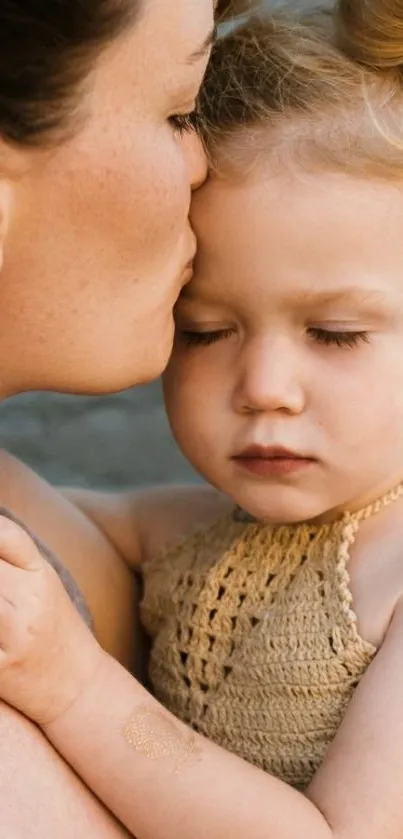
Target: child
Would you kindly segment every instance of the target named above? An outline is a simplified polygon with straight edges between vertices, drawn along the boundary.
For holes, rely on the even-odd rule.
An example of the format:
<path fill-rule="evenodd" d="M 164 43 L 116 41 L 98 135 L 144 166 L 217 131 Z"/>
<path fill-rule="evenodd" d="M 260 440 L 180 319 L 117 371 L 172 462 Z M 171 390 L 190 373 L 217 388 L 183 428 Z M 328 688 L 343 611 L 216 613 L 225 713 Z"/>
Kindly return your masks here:
<path fill-rule="evenodd" d="M 334 26 L 326 15 L 303 23 L 280 15 L 251 18 L 217 44 L 202 103 L 203 127 L 211 158 L 212 177 L 194 200 L 193 220 L 201 244 L 194 279 L 176 306 L 177 342 L 164 380 L 166 403 L 173 431 L 184 453 L 215 488 L 180 488 L 113 496 L 75 491 L 68 494 L 102 527 L 129 562 L 144 569 L 143 618 L 153 642 L 149 669 L 154 691 L 167 710 L 101 651 L 27 536 L 3 519 L 0 529 L 0 641 L 2 652 L 1 696 L 37 721 L 83 779 L 139 839 L 223 837 L 290 839 L 400 839 L 403 831 L 402 667 L 403 619 L 403 283 L 403 165 L 403 11 L 399 0 L 340 0 Z"/>

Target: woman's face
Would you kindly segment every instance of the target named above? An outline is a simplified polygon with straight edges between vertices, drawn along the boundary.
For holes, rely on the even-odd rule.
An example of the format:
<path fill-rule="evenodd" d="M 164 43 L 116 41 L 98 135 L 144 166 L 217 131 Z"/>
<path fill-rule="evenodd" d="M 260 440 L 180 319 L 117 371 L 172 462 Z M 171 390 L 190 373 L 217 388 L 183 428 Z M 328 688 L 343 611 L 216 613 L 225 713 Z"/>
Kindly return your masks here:
<path fill-rule="evenodd" d="M 0 308 L 0 393 L 5 396 L 22 390 L 43 389 L 96 393 L 122 389 L 159 375 L 169 357 L 173 335 L 172 308 L 183 284 L 190 278 L 190 266 L 196 242 L 188 221 L 191 186 L 197 186 L 205 177 L 205 159 L 196 136 L 179 131 L 175 117 L 192 111 L 209 55 L 209 38 L 213 25 L 212 0 L 143 0 L 144 10 L 134 27 L 104 51 L 93 71 L 83 101 L 85 118 L 73 137 L 52 150 L 14 150 L 0 146 L 0 226 L 1 248 Z"/>

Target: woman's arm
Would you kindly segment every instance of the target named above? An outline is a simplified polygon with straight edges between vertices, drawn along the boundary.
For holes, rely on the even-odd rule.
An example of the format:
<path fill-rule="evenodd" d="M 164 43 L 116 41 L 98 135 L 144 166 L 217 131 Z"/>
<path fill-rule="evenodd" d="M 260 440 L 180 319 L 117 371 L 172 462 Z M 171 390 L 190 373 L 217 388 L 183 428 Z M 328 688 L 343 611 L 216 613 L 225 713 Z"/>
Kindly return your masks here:
<path fill-rule="evenodd" d="M 129 834 L 102 805 L 52 747 L 39 728 L 10 707 L 0 702 L 0 836 L 4 839 L 129 839 Z"/>
<path fill-rule="evenodd" d="M 136 581 L 120 555 L 100 530 L 79 510 L 44 480 L 17 459 L 6 452 L 0 450 L 0 505 L 8 508 L 27 524 L 56 554 L 70 572 L 81 591 L 92 615 L 98 640 L 104 649 L 124 664 L 138 672 L 141 642 L 137 606 L 138 602 Z"/>

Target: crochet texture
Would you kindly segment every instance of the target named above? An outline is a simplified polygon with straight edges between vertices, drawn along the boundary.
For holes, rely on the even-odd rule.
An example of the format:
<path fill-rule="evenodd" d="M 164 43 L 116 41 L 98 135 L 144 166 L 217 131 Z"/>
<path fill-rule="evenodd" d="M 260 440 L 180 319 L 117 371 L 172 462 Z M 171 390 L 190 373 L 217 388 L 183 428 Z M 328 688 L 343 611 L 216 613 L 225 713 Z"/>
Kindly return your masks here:
<path fill-rule="evenodd" d="M 354 515 L 347 514 L 332 524 L 279 526 L 244 522 L 231 514 L 166 551 L 144 567 L 144 596 L 141 609 L 144 626 L 153 639 L 149 673 L 155 695 L 166 707 L 195 730 L 262 769 L 303 790 L 323 760 L 326 751 L 336 733 L 357 684 L 377 651 L 359 636 L 349 588 L 347 565 L 351 546 L 360 522 L 400 496 L 401 487 Z"/>

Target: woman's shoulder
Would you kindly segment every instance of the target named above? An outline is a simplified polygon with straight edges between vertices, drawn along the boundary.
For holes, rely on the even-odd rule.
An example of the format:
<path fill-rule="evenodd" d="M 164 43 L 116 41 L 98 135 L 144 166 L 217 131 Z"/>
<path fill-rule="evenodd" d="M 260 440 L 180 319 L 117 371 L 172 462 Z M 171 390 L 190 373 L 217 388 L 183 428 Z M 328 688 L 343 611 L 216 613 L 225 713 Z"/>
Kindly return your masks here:
<path fill-rule="evenodd" d="M 56 489 L 17 458 L 0 449 L 0 506 L 8 509 L 33 531 L 58 557 L 77 583 L 92 615 L 98 639 L 105 649 L 126 664 L 132 660 L 136 621 L 136 600 L 135 585 L 132 575 L 120 556 L 100 530 Z"/>

